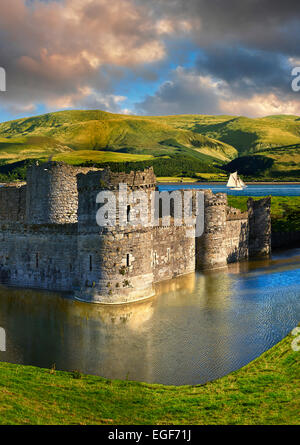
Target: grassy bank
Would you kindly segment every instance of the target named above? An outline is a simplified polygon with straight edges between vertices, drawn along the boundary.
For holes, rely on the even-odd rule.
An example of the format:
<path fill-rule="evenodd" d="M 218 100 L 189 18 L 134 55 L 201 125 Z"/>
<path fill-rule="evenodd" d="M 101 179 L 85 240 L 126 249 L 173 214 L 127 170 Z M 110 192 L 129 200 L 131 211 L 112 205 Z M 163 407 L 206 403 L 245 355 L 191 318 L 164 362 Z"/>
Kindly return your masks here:
<path fill-rule="evenodd" d="M 299 424 L 300 394 L 299 384 L 300 372 L 300 353 L 291 350 L 291 342 L 293 338 L 290 334 L 281 342 L 245 367 L 216 381 L 202 385 L 177 387 L 171 386 L 155 385 L 125 381 L 113 381 L 97 377 L 17 365 L 0 363 L 0 424 L 7 424 L 226 424 Z"/>
<path fill-rule="evenodd" d="M 276 232 L 289 232 L 300 231 L 300 196 L 283 197 L 285 196 L 273 196 L 271 200 L 271 208 L 272 230 Z M 243 211 L 247 210 L 247 203 L 248 197 L 234 196 L 228 195 L 228 202 L 230 206 L 241 209 Z M 261 199 L 261 197 L 257 197 L 256 199 Z"/>

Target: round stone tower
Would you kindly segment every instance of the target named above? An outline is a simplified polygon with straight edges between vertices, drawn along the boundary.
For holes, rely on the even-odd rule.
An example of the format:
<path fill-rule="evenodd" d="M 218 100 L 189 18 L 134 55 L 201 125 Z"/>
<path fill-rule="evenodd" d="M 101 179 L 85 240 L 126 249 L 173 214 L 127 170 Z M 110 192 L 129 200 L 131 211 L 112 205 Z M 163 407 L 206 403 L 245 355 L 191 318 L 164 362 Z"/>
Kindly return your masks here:
<path fill-rule="evenodd" d="M 77 219 L 78 196 L 76 175 L 80 172 L 91 170 L 88 168 L 78 168 L 59 162 L 48 162 L 29 167 L 27 173 L 26 215 L 26 222 L 29 224 L 54 224 L 75 223 Z"/>
<path fill-rule="evenodd" d="M 196 239 L 196 267 L 199 269 L 223 267 L 227 264 L 226 237 L 226 219 L 227 197 L 226 193 L 221 193 L 213 194 L 210 189 L 204 192 L 204 234 Z"/>
<path fill-rule="evenodd" d="M 101 303 L 123 303 L 149 297 L 154 294 L 153 283 L 152 253 L 153 245 L 153 229 L 145 224 L 151 211 L 150 200 L 150 193 L 155 190 L 156 179 L 152 168 L 141 172 L 121 173 L 115 173 L 107 170 L 92 172 L 85 175 L 78 175 L 78 262 L 79 266 L 78 287 L 78 297 L 82 300 Z M 142 224 L 132 225 L 132 217 L 136 204 L 131 201 L 131 192 L 143 192 L 147 200 L 146 205 L 140 211 Z M 116 216 L 114 224 L 106 226 L 101 226 L 96 218 L 99 211 L 104 204 L 108 212 L 116 210 Z M 126 183 L 125 201 L 120 200 L 120 183 L 124 189 Z M 104 192 L 100 197 L 98 192 Z M 121 212 L 124 217 L 121 222 Z"/>

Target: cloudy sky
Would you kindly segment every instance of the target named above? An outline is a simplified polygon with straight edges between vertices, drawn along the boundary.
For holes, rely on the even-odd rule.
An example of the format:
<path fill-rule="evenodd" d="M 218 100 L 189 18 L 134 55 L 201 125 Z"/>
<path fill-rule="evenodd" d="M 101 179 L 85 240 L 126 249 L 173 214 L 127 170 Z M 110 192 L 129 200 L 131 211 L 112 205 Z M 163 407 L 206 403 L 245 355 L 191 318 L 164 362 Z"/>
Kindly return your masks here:
<path fill-rule="evenodd" d="M 100 109 L 113 112 L 152 115 L 175 114 L 228 114 L 254 117 L 272 114 L 300 114 L 300 94 L 291 90 L 292 68 L 300 65 L 300 0 L 71 0 L 0 0 L 0 66 L 7 71 L 7 92 L 0 92 L 0 121 L 65 109 Z"/>

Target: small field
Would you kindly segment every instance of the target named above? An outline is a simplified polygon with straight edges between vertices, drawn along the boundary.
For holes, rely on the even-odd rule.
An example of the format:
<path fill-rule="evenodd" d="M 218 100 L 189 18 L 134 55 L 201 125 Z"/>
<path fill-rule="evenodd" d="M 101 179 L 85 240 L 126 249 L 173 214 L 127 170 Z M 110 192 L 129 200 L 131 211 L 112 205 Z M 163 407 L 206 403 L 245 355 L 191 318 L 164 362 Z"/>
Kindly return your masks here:
<path fill-rule="evenodd" d="M 271 208 L 272 230 L 276 232 L 287 232 L 300 231 L 300 196 L 293 197 L 275 196 L 271 198 Z M 247 211 L 247 203 L 248 197 L 232 196 L 228 195 L 228 201 L 229 205 L 233 207 L 238 208 L 243 211 Z M 261 197 L 257 197 L 256 199 L 261 199 Z"/>
<path fill-rule="evenodd" d="M 173 176 L 175 177 L 157 177 L 157 182 L 160 183 L 189 183 L 198 182 L 198 179 L 194 178 L 186 177 L 177 177 Z"/>
<path fill-rule="evenodd" d="M 154 159 L 153 155 L 135 154 L 125 153 L 105 151 L 85 150 L 79 150 L 71 152 L 63 153 L 54 156 L 53 159 L 55 161 L 60 161 L 64 162 L 68 164 L 75 165 L 87 162 L 103 163 L 104 162 L 127 162 L 144 161 Z"/>
<path fill-rule="evenodd" d="M 32 367 L 0 363 L 0 424 L 158 424 L 299 424 L 300 396 L 300 353 L 292 350 L 291 343 L 294 337 L 289 335 L 278 344 L 245 367 L 216 381 L 202 385 L 176 387 L 172 386 L 155 385 L 125 381 L 114 381 L 98 377 Z"/>
<path fill-rule="evenodd" d="M 229 176 L 223 173 L 197 173 L 196 172 L 195 177 L 191 177 L 169 176 L 171 177 L 165 176 L 161 177 L 157 177 L 157 181 L 160 182 L 167 182 L 165 183 L 178 182 L 190 183 L 197 182 L 227 182 Z"/>

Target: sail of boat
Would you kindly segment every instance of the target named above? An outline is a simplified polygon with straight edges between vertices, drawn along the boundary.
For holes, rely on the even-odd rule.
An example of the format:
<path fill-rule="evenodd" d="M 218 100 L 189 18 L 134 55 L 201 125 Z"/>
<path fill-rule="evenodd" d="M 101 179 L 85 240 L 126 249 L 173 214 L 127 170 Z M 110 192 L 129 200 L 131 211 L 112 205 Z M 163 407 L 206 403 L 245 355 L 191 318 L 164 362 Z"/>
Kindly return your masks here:
<path fill-rule="evenodd" d="M 227 183 L 227 187 L 228 187 L 232 190 L 242 190 L 247 186 L 241 178 L 239 177 L 237 172 L 233 172 L 235 173 L 231 173 L 229 179 Z"/>
<path fill-rule="evenodd" d="M 244 183 L 244 182 L 239 176 L 238 178 L 238 182 L 239 186 L 246 187 L 248 186 Z"/>
<path fill-rule="evenodd" d="M 237 183 L 237 177 L 238 179 L 237 172 L 233 173 L 231 173 L 227 184 L 227 187 L 236 187 Z"/>

